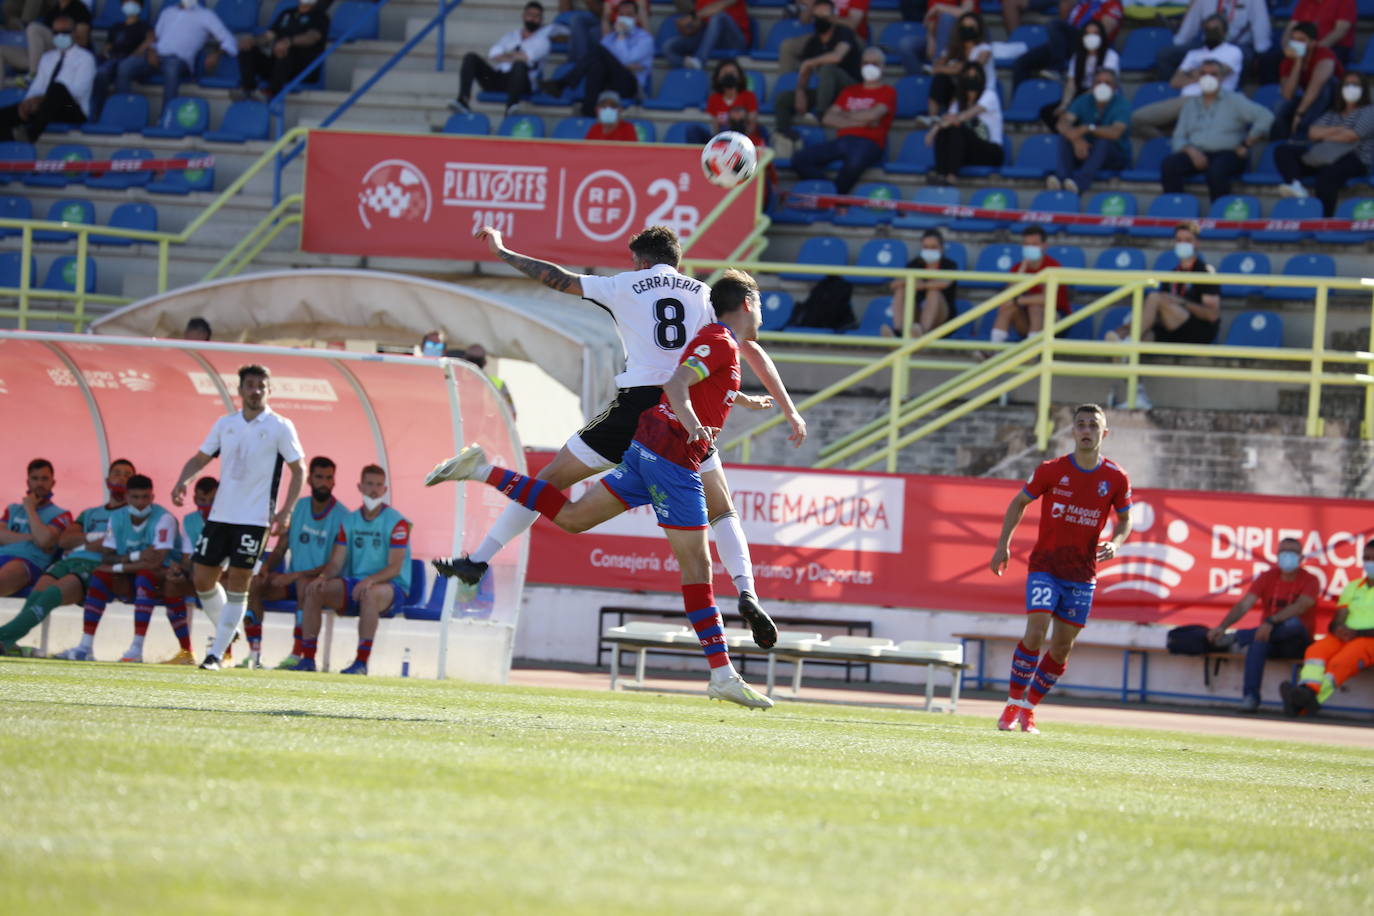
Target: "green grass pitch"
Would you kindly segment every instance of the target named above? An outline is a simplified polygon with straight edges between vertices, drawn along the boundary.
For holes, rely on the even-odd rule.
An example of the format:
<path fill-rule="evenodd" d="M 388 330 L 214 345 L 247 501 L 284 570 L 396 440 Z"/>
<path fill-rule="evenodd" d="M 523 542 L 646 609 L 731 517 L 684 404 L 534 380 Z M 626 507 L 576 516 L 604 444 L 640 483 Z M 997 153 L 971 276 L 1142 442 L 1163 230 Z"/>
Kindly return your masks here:
<path fill-rule="evenodd" d="M 1374 755 L 1360 750 L 1058 724 L 1047 706 L 1041 737 L 997 733 L 989 720 L 884 709 L 790 703 L 760 714 L 694 697 L 498 688 L 422 681 L 5 660 L 0 668 L 0 913 L 152 912 L 861 914 L 884 913 L 1151 913 L 1370 912 L 1374 889 L 1369 837 L 1374 825 Z"/>

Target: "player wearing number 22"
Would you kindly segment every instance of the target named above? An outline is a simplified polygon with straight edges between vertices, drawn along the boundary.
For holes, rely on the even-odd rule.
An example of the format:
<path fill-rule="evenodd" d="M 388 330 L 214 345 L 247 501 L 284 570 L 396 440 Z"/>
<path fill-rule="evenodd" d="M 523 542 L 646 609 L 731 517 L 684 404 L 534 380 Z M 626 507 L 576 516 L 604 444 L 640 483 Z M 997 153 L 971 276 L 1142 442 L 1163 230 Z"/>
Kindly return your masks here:
<path fill-rule="evenodd" d="M 999 729 L 1038 733 L 1033 710 L 1062 675 L 1074 643 L 1089 617 L 1095 584 L 1096 563 L 1114 558 L 1130 532 L 1131 487 L 1125 470 L 1101 454 L 1102 442 L 1108 432 L 1104 411 L 1094 403 L 1076 406 L 1073 416 L 1074 452 L 1042 463 L 1007 508 L 1002 531 L 991 562 L 992 573 L 1002 575 L 1008 563 L 1011 537 L 1029 503 L 1044 496 L 1037 541 L 1030 556 L 1027 584 L 1027 623 L 1023 638 L 1013 651 L 1008 701 L 997 723 Z M 1116 513 L 1115 531 L 1110 541 L 1098 541 L 1111 511 Z M 1042 654 L 1048 632 L 1050 645 Z"/>
<path fill-rule="evenodd" d="M 502 491 L 515 502 L 546 517 L 572 534 L 586 531 L 634 507 L 651 505 L 680 566 L 684 606 L 712 672 L 707 696 L 755 708 L 768 708 L 772 702 L 746 685 L 731 664 L 711 584 L 707 499 L 700 470 L 733 403 L 768 400 L 740 394 L 739 341 L 756 338 L 762 315 L 757 286 L 747 274 L 730 269 L 711 289 L 710 300 L 718 320 L 703 327 L 689 342 L 673 374 L 664 382 L 658 403 L 639 414 L 635 431 L 621 460 L 601 482 L 572 502 L 552 483 L 488 464 L 481 446 L 473 445 L 436 467 L 425 483 L 462 479 L 482 481 Z"/>

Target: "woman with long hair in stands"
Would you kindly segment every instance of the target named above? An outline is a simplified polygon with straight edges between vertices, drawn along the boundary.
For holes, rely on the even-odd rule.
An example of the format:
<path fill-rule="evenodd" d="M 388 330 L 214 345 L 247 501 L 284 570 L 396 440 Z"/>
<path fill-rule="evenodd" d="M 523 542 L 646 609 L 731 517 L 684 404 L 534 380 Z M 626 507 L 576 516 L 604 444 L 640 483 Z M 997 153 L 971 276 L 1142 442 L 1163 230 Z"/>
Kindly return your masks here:
<path fill-rule="evenodd" d="M 1084 26 L 1075 47 L 1075 51 L 1065 74 L 1062 95 L 1058 102 L 1045 105 L 1040 112 L 1041 119 L 1051 132 L 1056 132 L 1058 119 L 1073 100 L 1083 93 L 1092 91 L 1095 74 L 1102 69 L 1120 72 L 1119 54 L 1112 48 L 1110 38 L 1097 20 L 1089 20 Z"/>
<path fill-rule="evenodd" d="M 1315 176 L 1316 197 L 1321 201 L 1325 218 L 1336 213 L 1338 193 L 1349 180 L 1369 175 L 1374 168 L 1374 111 L 1368 81 L 1359 73 L 1346 71 L 1331 110 L 1319 117 L 1308 130 L 1308 138 L 1313 143 L 1287 142 L 1275 148 L 1275 163 L 1284 182 L 1278 192 L 1285 197 L 1305 197 L 1309 194 L 1302 182 L 1305 177 Z"/>
<path fill-rule="evenodd" d="M 926 135 L 925 143 L 934 147 L 935 169 L 927 176 L 927 184 L 951 186 L 960 167 L 977 165 L 1000 166 L 1004 161 L 1002 111 L 996 88 L 987 86 L 984 69 L 976 63 L 968 63 L 962 75 L 956 97 L 950 109 Z"/>
<path fill-rule="evenodd" d="M 933 75 L 928 96 L 928 117 L 922 125 L 918 120 L 918 126 L 927 126 L 948 110 L 955 96 L 959 79 L 968 63 L 974 63 L 984 68 L 988 85 L 995 83 L 996 75 L 991 45 L 987 41 L 983 18 L 977 13 L 969 12 L 960 16 L 957 29 L 946 50 L 932 66 Z"/>

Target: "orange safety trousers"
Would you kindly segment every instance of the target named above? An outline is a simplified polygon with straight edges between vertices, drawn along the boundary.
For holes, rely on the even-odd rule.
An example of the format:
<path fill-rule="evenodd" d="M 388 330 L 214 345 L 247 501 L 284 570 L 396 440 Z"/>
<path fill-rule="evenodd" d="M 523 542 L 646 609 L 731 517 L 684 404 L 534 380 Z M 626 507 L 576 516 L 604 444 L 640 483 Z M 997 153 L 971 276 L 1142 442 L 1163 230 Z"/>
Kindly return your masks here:
<path fill-rule="evenodd" d="M 1374 666 L 1374 638 L 1364 637 L 1357 637 L 1348 641 L 1342 641 L 1329 633 L 1324 638 L 1314 641 L 1305 652 L 1305 661 L 1324 661 L 1326 672 L 1332 675 L 1337 686 L 1342 685 L 1360 671 Z"/>

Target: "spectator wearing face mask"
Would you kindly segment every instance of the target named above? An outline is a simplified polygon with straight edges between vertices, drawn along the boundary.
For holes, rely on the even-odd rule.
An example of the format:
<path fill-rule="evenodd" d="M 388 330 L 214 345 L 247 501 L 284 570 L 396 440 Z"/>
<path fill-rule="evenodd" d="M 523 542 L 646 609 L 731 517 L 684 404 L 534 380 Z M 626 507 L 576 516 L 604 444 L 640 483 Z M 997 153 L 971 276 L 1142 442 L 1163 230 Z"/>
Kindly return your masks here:
<path fill-rule="evenodd" d="M 1297 25 L 1304 22 L 1313 24 L 1316 29 L 1316 44 L 1320 47 L 1330 49 L 1343 66 L 1349 64 L 1355 41 L 1355 28 L 1358 17 L 1356 0 L 1300 0 L 1292 10 L 1288 24 L 1267 52 L 1261 55 L 1257 65 L 1261 83 L 1281 81 L 1280 68 Z"/>
<path fill-rule="evenodd" d="M 712 82 L 713 91 L 707 99 L 706 110 L 712 121 L 712 128 L 716 131 L 733 130 L 750 137 L 760 147 L 763 142 L 758 123 L 758 101 L 756 95 L 748 88 L 743 70 L 735 59 L 725 59 L 718 64 Z"/>
<path fill-rule="evenodd" d="M 415 355 L 430 358 L 438 358 L 446 355 L 446 333 L 441 329 L 434 329 L 424 335 L 416 349 Z"/>
<path fill-rule="evenodd" d="M 1042 121 L 1051 132 L 1056 131 L 1059 118 L 1077 97 L 1092 90 L 1096 73 L 1104 69 L 1120 73 L 1119 55 L 1112 47 L 1101 24 L 1093 19 L 1085 24 L 1066 72 L 1060 101 L 1042 107 L 1040 115 Z"/>
<path fill-rule="evenodd" d="M 814 111 L 828 111 L 843 88 L 862 81 L 861 66 L 863 47 L 854 30 L 835 21 L 833 4 L 828 0 L 815 0 L 812 6 L 813 35 L 809 37 L 802 52 L 802 60 L 797 71 L 796 88 L 781 91 L 777 94 L 775 107 L 777 132 L 796 139 L 792 128 L 794 121 Z M 807 88 L 813 75 L 817 80 L 817 89 Z"/>
<path fill-rule="evenodd" d="M 1172 129 L 1185 102 L 1201 93 L 1200 78 L 1204 61 L 1213 61 L 1220 65 L 1221 88 L 1231 92 L 1237 91 L 1244 64 L 1242 49 L 1227 40 L 1226 20 L 1221 15 L 1212 15 L 1204 21 L 1202 45 L 1189 51 L 1182 57 L 1177 69 L 1170 77 L 1170 86 L 1181 91 L 1178 96 L 1143 106 L 1132 114 L 1130 123 L 1134 134 L 1143 138 L 1160 137 Z"/>
<path fill-rule="evenodd" d="M 550 29 L 543 24 L 543 5 L 537 0 L 529 0 L 522 9 L 522 26 L 508 32 L 492 45 L 485 59 L 473 51 L 465 54 L 460 69 L 460 85 L 458 97 L 449 105 L 451 110 L 469 114 L 472 85 L 476 81 L 486 91 L 503 91 L 507 93 L 506 114 L 514 112 L 522 100 L 531 94 L 535 77 L 543 60 L 550 53 Z"/>
<path fill-rule="evenodd" d="M 1277 563 L 1257 576 L 1243 597 L 1233 605 L 1221 622 L 1208 631 L 1209 643 L 1220 648 L 1233 647 L 1246 651 L 1241 706 L 1242 712 L 1256 712 L 1259 708 L 1265 662 L 1270 658 L 1300 659 L 1313 639 L 1317 598 L 1322 588 L 1316 576 L 1301 567 L 1301 543 L 1295 538 L 1286 538 L 1278 544 Z M 1257 607 L 1260 617 L 1260 625 L 1228 634 L 1225 630 Z"/>
<path fill-rule="evenodd" d="M 265 33 L 255 39 L 246 36 L 240 41 L 241 98 L 252 98 L 260 80 L 268 81 L 267 96 L 271 98 L 279 94 L 286 85 L 310 66 L 324 50 L 330 27 L 329 17 L 319 8 L 314 0 L 300 0 L 296 8 L 283 10 Z"/>
<path fill-rule="evenodd" d="M 1316 715 L 1338 688 L 1359 672 L 1374 666 L 1374 542 L 1367 542 L 1362 553 L 1363 578 L 1351 581 L 1340 594 L 1328 634 L 1308 647 L 1296 683 L 1285 682 L 1279 686 L 1285 713 L 1290 716 Z"/>
<path fill-rule="evenodd" d="M 1160 289 L 1149 293 L 1144 300 L 1141 312 L 1142 339 L 1169 343 L 1202 344 L 1214 343 L 1218 334 L 1221 312 L 1219 288 L 1216 284 L 1189 283 L 1181 277 L 1176 280 L 1163 283 Z M 1178 261 L 1173 273 L 1215 273 L 1214 268 L 1205 262 L 1198 250 L 1198 225 L 1190 221 L 1177 224 L 1174 235 L 1174 252 Z M 1130 334 L 1130 326 L 1128 322 L 1104 335 L 1108 341 L 1127 340 Z"/>
<path fill-rule="evenodd" d="M 208 71 L 218 66 L 221 51 L 231 57 L 238 55 L 238 45 L 215 13 L 203 7 L 198 0 L 180 0 L 179 4 L 164 7 L 155 24 L 152 41 L 146 45 L 143 53 L 131 55 L 116 66 L 116 93 L 131 93 L 135 81 L 160 72 L 163 79 L 162 110 L 166 114 L 170 102 L 179 96 L 180 83 L 194 73 L 196 57 L 209 40 L 219 45 L 207 54 L 205 65 Z"/>
<path fill-rule="evenodd" d="M 1359 73 L 1347 72 L 1343 78 L 1339 99 L 1333 109 L 1317 119 L 1308 130 L 1308 137 L 1313 143 L 1285 143 L 1275 149 L 1275 163 L 1284 182 L 1278 191 L 1284 197 L 1305 197 L 1308 193 L 1302 182 L 1303 178 L 1315 176 L 1316 195 L 1322 204 L 1324 217 L 1335 216 L 1339 192 L 1349 181 L 1369 175 L 1374 168 L 1374 110 L 1367 81 Z"/>
<path fill-rule="evenodd" d="M 591 125 L 584 136 L 586 140 L 637 142 L 639 138 L 635 126 L 622 117 L 620 96 L 612 90 L 606 90 L 599 94 L 596 110 L 597 122 Z"/>
<path fill-rule="evenodd" d="M 1061 72 L 1069 60 L 1086 24 L 1093 20 L 1101 25 L 1108 40 L 1114 40 L 1124 15 L 1121 0 L 1059 0 L 1059 18 L 1050 20 L 1047 25 L 1048 39 L 1046 43 L 1029 49 L 1012 63 L 1012 86 L 1017 86 L 1026 79 L 1041 71 Z"/>
<path fill-rule="evenodd" d="M 0 44 L 0 60 L 12 69 L 26 71 L 30 80 L 36 77 L 40 60 L 46 52 L 58 46 L 54 39 L 56 20 L 62 16 L 70 20 L 70 35 L 74 45 L 89 49 L 92 17 L 91 9 L 81 0 L 28 0 L 23 6 L 19 16 L 23 26 L 25 40 L 23 45 Z M 20 85 L 28 85 L 22 79 Z"/>
<path fill-rule="evenodd" d="M 964 70 L 956 97 L 949 110 L 925 136 L 925 143 L 934 147 L 935 167 L 927 177 L 927 184 L 948 186 L 955 183 L 958 170 L 965 165 L 1002 165 L 1005 155 L 1003 144 L 1003 118 L 996 87 L 987 87 L 983 67 L 971 63 Z"/>
<path fill-rule="evenodd" d="M 1274 120 L 1273 113 L 1237 93 L 1224 90 L 1221 85 L 1222 67 L 1216 61 L 1203 62 L 1198 80 L 1200 94 L 1186 99 L 1171 139 L 1172 153 L 1161 162 L 1161 183 L 1165 193 L 1183 193 L 1186 180 L 1195 173 L 1204 173 L 1212 201 L 1230 193 L 1232 181 L 1247 165 L 1251 148 L 1266 138 Z"/>
<path fill-rule="evenodd" d="M 17 104 L 0 108 L 0 137 L 7 141 L 17 139 L 31 143 L 36 142 L 51 122 L 81 124 L 87 120 L 96 68 L 95 58 L 88 50 L 74 44 L 72 31 L 75 23 L 69 18 L 60 15 L 53 23 L 54 48 L 43 54 L 23 99 Z"/>
<path fill-rule="evenodd" d="M 1118 88 L 1116 72 L 1108 70 L 1098 70 L 1092 90 L 1078 97 L 1060 118 L 1057 125 L 1058 159 L 1055 173 L 1047 178 L 1047 186 L 1051 189 L 1062 188 L 1074 193 L 1086 193 L 1100 171 L 1126 168 L 1130 161 L 1130 148 L 1126 133 L 1129 116 L 1129 105 Z"/>
<path fill-rule="evenodd" d="M 875 47 L 864 51 L 862 71 L 863 81 L 860 85 L 846 87 L 825 114 L 822 123 L 837 133 L 833 140 L 803 147 L 792 156 L 792 166 L 804 180 L 824 178 L 826 166 L 833 160 L 842 160 L 842 164 L 834 179 L 838 194 L 848 194 L 866 169 L 878 163 L 886 145 L 897 102 L 895 88 L 882 82 L 883 51 Z"/>
<path fill-rule="evenodd" d="M 1275 114 L 1270 140 L 1304 137 L 1317 117 L 1329 109 L 1344 72 L 1340 61 L 1330 48 L 1321 45 L 1316 41 L 1317 27 L 1311 22 L 1299 22 L 1292 26 L 1280 70 L 1280 92 L 1282 100 Z"/>
<path fill-rule="evenodd" d="M 138 0 L 124 0 L 120 8 L 124 18 L 110 27 L 103 56 L 98 63 L 93 92 L 91 111 L 93 117 L 98 118 L 110 87 L 115 81 L 117 68 L 121 62 L 127 59 L 144 57 L 154 38 L 154 34 L 149 24 L 142 17 L 142 3 Z"/>
<path fill-rule="evenodd" d="M 679 34 L 666 42 L 663 50 L 670 67 L 700 69 L 716 50 L 731 50 L 742 51 L 750 47 L 752 27 L 748 15 L 746 0 L 695 0 L 695 7 L 689 14 L 678 17 L 676 25 Z"/>
<path fill-rule="evenodd" d="M 1045 287 L 1041 284 L 998 307 L 989 339 L 994 343 L 1006 343 L 1013 331 L 1023 336 L 1034 335 L 1043 330 L 1046 301 Z M 1022 231 L 1023 242 L 1022 260 L 1012 267 L 1011 273 L 1034 274 L 1046 269 L 1061 266 L 1057 260 L 1045 252 L 1046 235 L 1044 229 L 1037 225 L 1028 225 Z M 1067 286 L 1061 284 L 1057 286 L 1056 311 L 1059 315 L 1068 315 L 1071 310 L 1071 293 Z"/>
<path fill-rule="evenodd" d="M 861 41 L 868 42 L 870 34 L 867 19 L 871 0 L 831 0 L 832 15 L 835 22 L 854 31 Z M 778 50 L 778 72 L 783 73 L 796 72 L 799 68 L 810 33 L 803 33 L 783 40 Z M 814 26 L 814 0 L 802 0 L 797 5 L 797 22 L 805 26 Z"/>
<path fill-rule="evenodd" d="M 928 115 L 923 124 L 918 119 L 918 126 L 927 126 L 948 110 L 955 97 L 959 79 L 968 64 L 972 63 L 983 67 L 988 85 L 995 85 L 996 74 L 991 45 L 986 42 L 982 17 L 975 13 L 966 13 L 960 17 L 958 31 L 949 43 L 947 49 L 932 66 L 933 75 L 928 96 Z"/>
<path fill-rule="evenodd" d="M 639 23 L 634 0 L 624 0 L 619 6 L 619 11 L 598 44 L 583 51 L 572 51 L 569 58 L 575 66 L 560 78 L 541 81 L 541 88 L 548 93 L 559 96 L 567 87 L 586 81 L 581 111 L 583 117 L 595 117 L 597 101 L 606 89 L 612 91 L 622 98 L 631 99 L 646 94 L 654 56 L 653 38 Z"/>
<path fill-rule="evenodd" d="M 1225 28 L 1225 40 L 1238 47 L 1242 53 L 1244 65 L 1248 67 L 1257 56 L 1269 53 L 1273 43 L 1272 27 L 1266 0 L 1191 0 L 1172 43 L 1159 51 L 1156 58 L 1156 79 L 1168 79 L 1180 66 L 1188 52 L 1206 45 L 1207 20 L 1215 17 L 1220 19 Z"/>
<path fill-rule="evenodd" d="M 906 336 L 913 337 L 922 335 L 948 320 L 953 314 L 957 293 L 957 280 L 933 278 L 916 278 L 913 296 L 915 318 Z M 917 254 L 906 266 L 910 269 L 950 271 L 958 270 L 958 264 L 946 255 L 944 239 L 939 229 L 931 228 L 924 231 Z M 894 317 L 901 314 L 907 281 L 903 278 L 896 278 L 889 283 Z M 879 333 L 886 337 L 898 336 L 894 325 L 884 325 Z"/>

